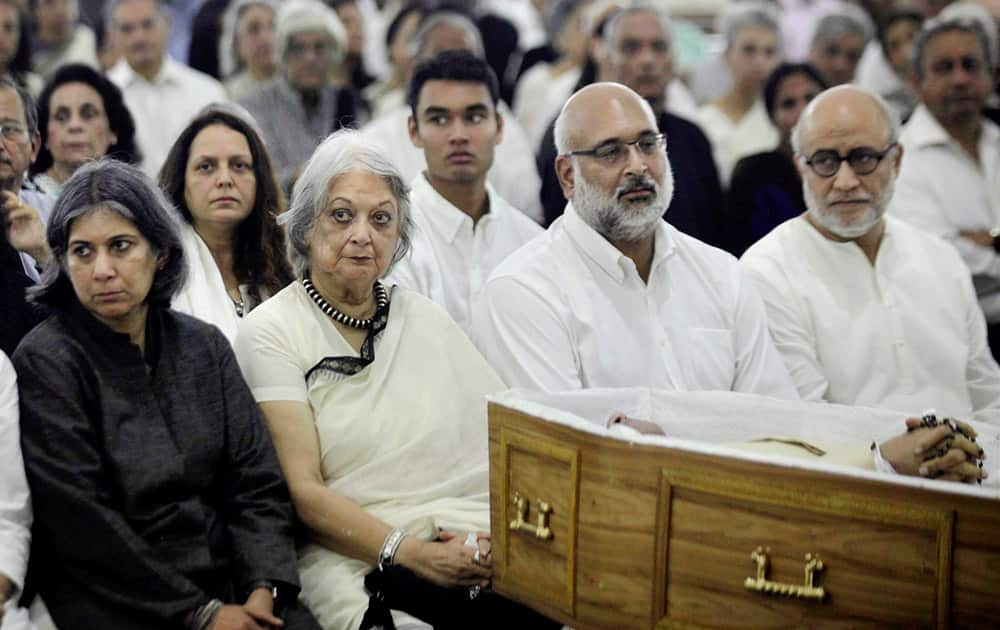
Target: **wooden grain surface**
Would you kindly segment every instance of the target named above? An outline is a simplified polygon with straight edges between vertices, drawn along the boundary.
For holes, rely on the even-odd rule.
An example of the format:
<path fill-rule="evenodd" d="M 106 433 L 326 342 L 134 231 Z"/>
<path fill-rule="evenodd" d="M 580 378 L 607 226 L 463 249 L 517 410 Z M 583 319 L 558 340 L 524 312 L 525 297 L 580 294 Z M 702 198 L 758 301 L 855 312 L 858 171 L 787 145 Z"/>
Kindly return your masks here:
<path fill-rule="evenodd" d="M 494 544 L 494 588 L 576 628 L 733 627 L 925 627 L 1000 628 L 1000 502 L 905 488 L 885 483 L 614 441 L 547 422 L 495 405 L 490 406 L 491 501 Z M 755 574 L 749 553 L 760 544 L 771 548 L 769 579 L 801 585 L 805 553 L 817 553 L 827 566 L 816 581 L 830 592 L 823 603 L 761 595 L 743 589 L 743 579 Z M 531 499 L 531 522 L 537 497 L 553 502 L 552 542 L 506 532 L 515 489 Z M 576 456 L 579 469 L 573 474 L 565 454 Z M 520 445 L 501 456 L 501 441 Z"/>

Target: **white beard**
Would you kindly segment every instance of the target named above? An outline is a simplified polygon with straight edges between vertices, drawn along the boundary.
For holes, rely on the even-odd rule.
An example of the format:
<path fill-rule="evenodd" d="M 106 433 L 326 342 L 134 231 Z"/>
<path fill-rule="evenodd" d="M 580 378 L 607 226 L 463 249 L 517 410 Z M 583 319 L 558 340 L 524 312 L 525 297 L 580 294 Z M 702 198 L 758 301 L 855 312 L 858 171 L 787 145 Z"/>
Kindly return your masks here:
<path fill-rule="evenodd" d="M 822 208 L 807 181 L 803 180 L 803 193 L 808 215 L 815 223 L 837 236 L 847 240 L 857 239 L 872 230 L 882 219 L 885 213 L 889 202 L 893 197 L 895 178 L 891 177 L 887 186 L 877 198 L 873 199 L 863 217 L 847 222 L 840 216 L 826 208 Z"/>
<path fill-rule="evenodd" d="M 610 241 L 638 242 L 652 235 L 659 221 L 669 206 L 674 190 L 674 180 L 669 161 L 665 161 L 665 168 L 659 183 L 647 175 L 642 185 L 651 186 L 655 193 L 652 199 L 644 203 L 620 201 L 619 196 L 628 189 L 622 185 L 611 195 L 605 194 L 603 190 L 589 182 L 575 165 L 576 178 L 572 201 L 573 207 L 584 221 Z"/>

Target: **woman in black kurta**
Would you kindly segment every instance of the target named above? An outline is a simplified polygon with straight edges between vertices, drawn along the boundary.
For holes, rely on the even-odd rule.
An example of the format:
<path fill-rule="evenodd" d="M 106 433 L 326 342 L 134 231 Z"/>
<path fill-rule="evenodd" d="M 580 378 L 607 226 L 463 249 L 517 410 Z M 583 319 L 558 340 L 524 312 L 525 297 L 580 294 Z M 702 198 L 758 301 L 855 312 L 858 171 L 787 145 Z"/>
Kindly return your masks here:
<path fill-rule="evenodd" d="M 733 170 L 726 206 L 728 229 L 727 250 L 739 257 L 754 243 L 786 220 L 796 217 L 805 211 L 802 182 L 795 164 L 790 136 L 801 112 L 810 100 L 826 88 L 824 81 L 809 64 L 782 63 L 773 71 L 764 88 L 764 101 L 768 114 L 780 133 L 781 140 L 777 149 L 748 156 L 738 161 Z"/>
<path fill-rule="evenodd" d="M 183 278 L 184 268 L 175 221 L 162 196 L 138 170 L 122 164 L 101 162 L 81 168 L 68 182 L 50 218 L 48 238 L 56 263 L 47 270 L 35 298 L 50 304 L 54 314 L 25 337 L 14 356 L 19 382 L 24 458 L 35 511 L 32 571 L 56 625 L 65 628 L 272 628 L 282 616 L 285 628 L 318 628 L 310 614 L 295 600 L 299 589 L 292 538 L 290 501 L 270 438 L 225 337 L 216 328 L 165 308 Z"/>

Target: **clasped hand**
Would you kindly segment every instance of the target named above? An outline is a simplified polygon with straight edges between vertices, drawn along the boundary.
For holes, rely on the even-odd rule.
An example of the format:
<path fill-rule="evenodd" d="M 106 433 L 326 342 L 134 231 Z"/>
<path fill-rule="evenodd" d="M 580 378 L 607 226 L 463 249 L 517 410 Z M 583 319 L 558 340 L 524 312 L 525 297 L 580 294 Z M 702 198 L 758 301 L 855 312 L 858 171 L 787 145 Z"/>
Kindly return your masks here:
<path fill-rule="evenodd" d="M 476 533 L 479 549 L 479 564 L 475 562 L 476 550 L 465 545 L 466 532 L 451 532 L 442 530 L 435 541 L 421 541 L 411 538 L 405 539 L 397 555 L 397 562 L 426 580 L 443 587 L 456 588 L 487 587 L 492 576 L 490 549 L 490 535 L 484 531 Z"/>
<path fill-rule="evenodd" d="M 953 421 L 960 430 L 957 431 L 946 423 L 928 428 L 921 419 L 911 418 L 906 421 L 907 432 L 880 445 L 882 456 L 900 474 L 967 483 L 975 483 L 987 478 L 987 473 L 982 470 L 981 460 L 985 458 L 984 452 L 975 441 L 976 433 L 969 425 L 958 421 Z"/>
<path fill-rule="evenodd" d="M 226 605 L 220 608 L 211 626 L 211 630 L 277 630 L 283 627 L 283 621 L 277 617 L 273 615 L 273 601 L 271 593 L 266 589 L 256 589 L 248 598 L 244 605 Z"/>

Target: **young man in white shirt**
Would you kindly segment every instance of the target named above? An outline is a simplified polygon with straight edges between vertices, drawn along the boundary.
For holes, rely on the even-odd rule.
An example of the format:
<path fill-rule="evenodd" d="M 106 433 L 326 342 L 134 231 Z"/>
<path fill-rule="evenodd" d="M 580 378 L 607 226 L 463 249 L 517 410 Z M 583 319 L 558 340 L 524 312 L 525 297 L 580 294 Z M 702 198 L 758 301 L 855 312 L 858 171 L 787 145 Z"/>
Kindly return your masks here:
<path fill-rule="evenodd" d="M 898 123 L 882 99 L 860 88 L 843 86 L 823 92 L 806 107 L 792 136 L 798 170 L 803 178 L 807 213 L 782 224 L 747 251 L 741 261 L 754 280 L 767 307 L 770 332 L 803 399 L 886 408 L 917 415 L 932 407 L 944 415 L 1000 423 L 1000 369 L 988 350 L 985 324 L 968 272 L 954 248 L 942 240 L 885 214 L 904 152 L 898 141 Z"/>
<path fill-rule="evenodd" d="M 154 179 L 174 142 L 191 119 L 207 104 L 227 101 L 223 86 L 215 79 L 174 60 L 164 54 L 171 26 L 162 0 L 110 0 L 104 9 L 113 44 L 123 57 L 106 74 L 122 91 L 127 105 L 135 121 L 137 140 L 143 155 L 142 169 Z"/>
<path fill-rule="evenodd" d="M 672 197 L 673 176 L 651 106 L 635 92 L 619 83 L 597 83 L 581 89 L 568 100 L 556 122 L 557 172 L 566 197 L 571 200 L 562 216 L 542 235 L 511 255 L 493 274 L 475 311 L 476 342 L 508 385 L 548 391 L 604 387 L 645 386 L 664 389 L 742 391 L 795 399 L 798 395 L 767 332 L 763 303 L 731 255 L 680 233 L 661 218 Z"/>
<path fill-rule="evenodd" d="M 472 326 L 471 307 L 494 268 L 512 252 L 543 231 L 541 227 L 505 201 L 486 180 L 494 161 L 495 148 L 502 141 L 505 120 L 497 110 L 499 88 L 496 76 L 484 60 L 464 50 L 447 50 L 420 63 L 415 69 L 408 88 L 408 100 L 412 111 L 407 125 L 411 143 L 423 151 L 428 167 L 413 180 L 411 196 L 413 219 L 416 225 L 411 253 L 394 268 L 390 281 L 423 294 L 443 306 L 461 327 L 470 335 Z"/>
<path fill-rule="evenodd" d="M 525 133 L 509 108 L 501 100 L 496 107 L 504 118 L 504 131 L 505 141 L 497 146 L 497 160 L 487 179 L 504 198 L 537 222 L 542 220 L 541 204 L 538 196 L 541 182 L 533 160 L 534 149 L 528 141 Z M 445 50 L 466 50 L 485 60 L 485 51 L 480 33 L 476 25 L 465 15 L 446 9 L 429 12 L 424 18 L 413 40 L 413 59 L 418 61 L 430 58 Z M 386 113 L 363 128 L 365 134 L 393 150 L 391 158 L 405 179 L 410 180 L 426 168 L 423 152 L 416 147 L 404 143 L 411 109 L 405 104 Z"/>
<path fill-rule="evenodd" d="M 914 42 L 913 78 L 921 103 L 903 130 L 900 139 L 908 154 L 902 164 L 891 209 L 891 214 L 952 242 L 971 272 L 981 306 L 989 326 L 990 343 L 996 358 L 1000 349 L 1000 188 L 1000 128 L 981 115 L 982 108 L 993 87 L 994 71 L 988 39 L 978 24 L 958 19 L 929 21 Z"/>

